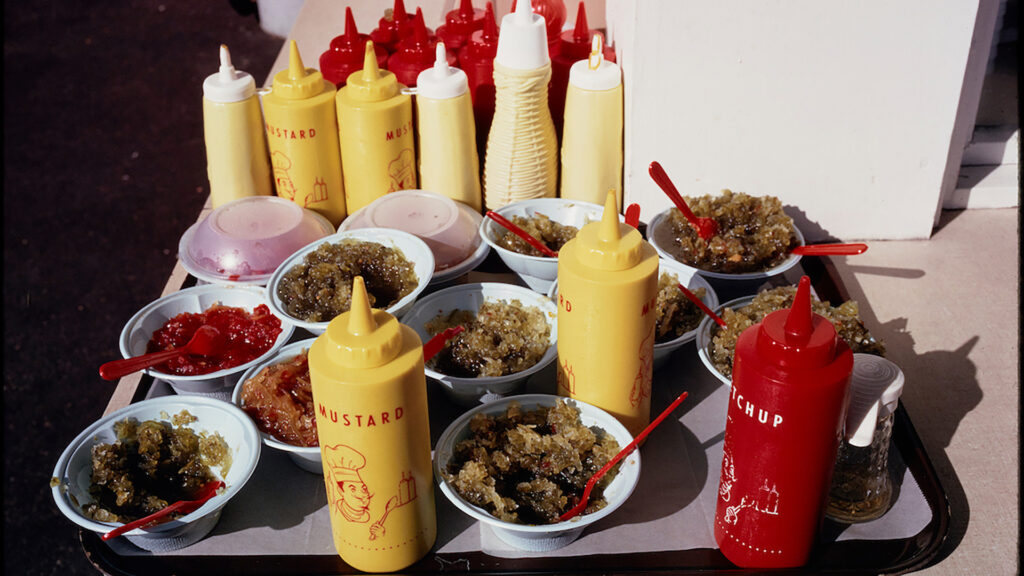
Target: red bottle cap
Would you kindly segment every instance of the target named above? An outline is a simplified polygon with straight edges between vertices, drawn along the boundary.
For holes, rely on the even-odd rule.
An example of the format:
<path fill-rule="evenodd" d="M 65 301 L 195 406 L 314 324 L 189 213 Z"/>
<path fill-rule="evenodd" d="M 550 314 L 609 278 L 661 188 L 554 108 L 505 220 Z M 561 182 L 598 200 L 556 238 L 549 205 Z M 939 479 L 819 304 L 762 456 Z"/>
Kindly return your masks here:
<path fill-rule="evenodd" d="M 402 28 L 408 26 L 408 22 L 412 21 L 412 15 L 406 12 L 403 0 L 395 0 L 393 9 L 385 11 L 385 15 L 379 20 L 378 28 L 371 32 L 370 36 L 373 41 L 375 46 L 382 46 L 388 53 L 394 52 L 402 36 Z"/>
<path fill-rule="evenodd" d="M 756 343 L 759 355 L 767 361 L 783 367 L 818 368 L 824 367 L 834 360 L 837 348 L 837 334 L 831 322 L 811 310 L 810 279 L 805 275 L 800 280 L 792 308 L 771 313 L 763 319 L 757 337 Z"/>
<path fill-rule="evenodd" d="M 461 63 L 466 66 L 465 62 L 472 60 L 486 60 L 493 61 L 497 51 L 499 31 L 491 2 L 487 2 L 484 13 L 482 28 L 472 33 L 459 55 Z"/>
<path fill-rule="evenodd" d="M 422 14 L 422 9 L 417 7 L 415 15 L 407 21 L 407 25 L 403 24 L 399 33 L 399 40 L 395 51 L 398 52 L 409 49 L 420 50 L 426 50 L 430 52 L 432 62 L 433 47 L 437 40 L 436 34 L 429 28 L 425 24 L 425 20 Z"/>
<path fill-rule="evenodd" d="M 325 79 L 340 87 L 344 86 L 349 75 L 363 67 L 366 42 L 371 39 L 369 35 L 359 33 L 350 7 L 346 7 L 345 33 L 332 39 L 328 50 L 321 54 L 319 61 L 320 69 Z M 388 56 L 387 51 L 381 47 L 374 45 L 379 67 L 384 67 Z"/>
<path fill-rule="evenodd" d="M 485 11 L 473 8 L 471 0 L 461 0 L 458 8 L 450 11 L 446 14 L 445 23 L 437 29 L 436 34 L 439 39 L 444 42 L 449 51 L 459 50 L 466 43 L 473 32 L 481 29 L 484 25 Z"/>
<path fill-rule="evenodd" d="M 415 86 L 420 72 L 433 66 L 436 53 L 436 42 L 430 38 L 428 30 L 425 25 L 421 9 L 418 7 L 414 19 L 413 36 L 399 43 L 399 49 L 388 58 L 388 69 L 395 74 L 399 82 L 409 87 Z M 449 52 L 447 59 L 450 66 L 454 66 L 457 61 L 457 56 Z"/>
<path fill-rule="evenodd" d="M 603 34 L 593 29 L 589 29 L 584 2 L 579 1 L 574 29 L 561 32 L 559 37 L 558 57 L 567 61 L 570 65 L 580 60 L 586 59 L 590 54 L 593 35 L 597 34 L 602 36 L 602 44 L 605 39 Z M 615 62 L 614 50 L 606 46 L 602 52 L 605 61 Z"/>

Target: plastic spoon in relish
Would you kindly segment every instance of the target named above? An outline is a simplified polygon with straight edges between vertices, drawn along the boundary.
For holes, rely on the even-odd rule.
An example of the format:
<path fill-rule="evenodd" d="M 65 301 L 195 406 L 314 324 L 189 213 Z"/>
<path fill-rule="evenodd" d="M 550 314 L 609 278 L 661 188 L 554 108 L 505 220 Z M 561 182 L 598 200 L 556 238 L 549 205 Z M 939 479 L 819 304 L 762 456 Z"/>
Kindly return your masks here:
<path fill-rule="evenodd" d="M 696 216 L 688 206 L 660 164 L 654 160 L 649 167 L 649 172 L 652 178 L 672 201 L 697 232 L 700 237 L 706 241 L 715 236 L 718 230 L 717 222 L 713 218 Z"/>
<path fill-rule="evenodd" d="M 592 490 L 597 481 L 617 463 L 635 450 L 640 443 L 677 407 L 686 399 L 689 393 L 684 391 L 658 416 L 624 448 L 606 464 L 591 476 L 586 485 L 580 500 L 575 506 L 560 516 L 560 521 L 566 521 L 576 516 L 585 510 Z"/>
<path fill-rule="evenodd" d="M 436 354 L 442 350 L 447 341 L 465 330 L 464 326 L 458 325 L 453 327 L 448 328 L 432 337 L 427 343 L 423 345 L 424 363 L 433 358 Z"/>
<path fill-rule="evenodd" d="M 485 214 L 493 220 L 518 236 L 531 246 L 539 251 L 544 255 L 548 257 L 557 258 L 558 253 L 552 250 L 528 233 L 502 216 L 493 211 L 489 211 Z"/>
<path fill-rule="evenodd" d="M 101 539 L 106 541 L 138 528 L 146 528 L 160 522 L 175 512 L 185 515 L 196 510 L 217 494 L 218 490 L 226 484 L 222 481 L 218 480 L 210 482 L 199 489 L 196 495 L 195 499 L 178 501 L 154 513 L 116 528 L 102 535 Z"/>
<path fill-rule="evenodd" d="M 203 325 L 198 328 L 193 336 L 186 345 L 172 350 L 151 353 L 129 358 L 107 362 L 100 366 L 99 371 L 100 376 L 106 380 L 115 380 L 138 371 L 158 365 L 184 354 L 209 356 L 218 354 L 224 349 L 225 339 L 219 330 L 213 326 Z"/>
<path fill-rule="evenodd" d="M 790 251 L 794 254 L 805 256 L 851 255 L 856 255 L 861 254 L 867 250 L 868 246 L 862 243 L 857 243 L 841 244 L 838 243 L 834 244 L 824 244 L 799 246 Z"/>
<path fill-rule="evenodd" d="M 680 283 L 678 286 L 681 290 L 694 304 L 719 325 L 724 328 L 726 327 L 726 322 L 715 313 L 708 307 L 704 303 L 700 298 L 686 287 Z"/>

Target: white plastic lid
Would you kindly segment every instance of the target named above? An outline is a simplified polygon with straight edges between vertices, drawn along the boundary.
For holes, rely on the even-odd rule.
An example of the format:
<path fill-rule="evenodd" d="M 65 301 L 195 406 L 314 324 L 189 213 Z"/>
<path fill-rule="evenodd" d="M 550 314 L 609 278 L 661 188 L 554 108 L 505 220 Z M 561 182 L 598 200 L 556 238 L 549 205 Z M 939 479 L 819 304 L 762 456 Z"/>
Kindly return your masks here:
<path fill-rule="evenodd" d="M 603 56 L 603 49 L 601 36 L 595 33 L 592 43 L 592 50 L 588 59 L 575 62 L 570 69 L 569 84 L 585 90 L 598 91 L 611 90 L 621 85 L 621 69 L 617 64 L 607 61 Z"/>
<path fill-rule="evenodd" d="M 204 96 L 211 101 L 224 103 L 237 102 L 248 99 L 255 94 L 255 82 L 252 76 L 245 72 L 238 71 L 233 67 L 227 46 L 222 44 L 220 48 L 220 65 L 219 72 L 209 76 L 204 80 L 203 87 Z"/>
<path fill-rule="evenodd" d="M 904 376 L 900 368 L 892 362 L 879 356 L 859 353 L 854 355 L 854 365 L 851 380 L 851 397 L 846 419 L 845 438 L 851 445 L 863 447 L 871 444 L 877 422 L 891 414 L 896 408 L 904 386 Z"/>
<path fill-rule="evenodd" d="M 438 42 L 436 48 L 436 58 L 434 66 L 421 71 L 417 78 L 417 98 L 448 99 L 457 97 L 468 92 L 468 79 L 466 73 L 460 69 L 449 66 L 444 43 Z"/>
<path fill-rule="evenodd" d="M 495 62 L 508 68 L 520 70 L 535 70 L 550 63 L 547 40 L 546 25 L 544 18 L 533 12 L 530 0 L 518 1 L 515 12 L 505 15 L 502 19 L 495 58 Z"/>

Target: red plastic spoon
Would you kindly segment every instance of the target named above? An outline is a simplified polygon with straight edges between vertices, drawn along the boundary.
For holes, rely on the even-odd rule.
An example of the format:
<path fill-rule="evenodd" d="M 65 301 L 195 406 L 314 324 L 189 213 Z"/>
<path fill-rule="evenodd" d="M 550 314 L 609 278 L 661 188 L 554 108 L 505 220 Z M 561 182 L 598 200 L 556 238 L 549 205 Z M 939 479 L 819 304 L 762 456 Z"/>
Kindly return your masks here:
<path fill-rule="evenodd" d="M 218 480 L 209 483 L 200 488 L 194 500 L 186 500 L 178 501 L 148 516 L 125 524 L 102 535 L 101 539 L 106 541 L 138 528 L 146 528 L 158 523 L 168 517 L 171 513 L 178 512 L 183 515 L 193 512 L 217 494 L 218 490 L 225 485 L 223 481 Z"/>
<path fill-rule="evenodd" d="M 591 476 L 586 485 L 580 501 L 572 508 L 560 516 L 560 521 L 565 521 L 571 519 L 585 510 L 592 490 L 597 481 L 609 470 L 622 459 L 634 451 L 641 442 L 677 407 L 686 399 L 689 393 L 684 391 L 658 416 L 623 449 L 605 465 Z"/>
<path fill-rule="evenodd" d="M 528 233 L 502 216 L 492 211 L 488 211 L 486 215 L 496 222 L 515 234 L 546 256 L 550 257 L 557 258 L 558 253 L 552 250 Z"/>
<path fill-rule="evenodd" d="M 112 361 L 106 363 L 100 366 L 99 371 L 100 376 L 107 380 L 115 380 L 127 375 L 162 363 L 184 354 L 209 356 L 217 354 L 223 350 L 225 343 L 225 339 L 219 330 L 212 326 L 204 325 L 199 327 L 191 339 L 186 345 L 176 349 L 146 354 L 130 358 Z"/>
<path fill-rule="evenodd" d="M 633 228 L 637 228 L 640 220 L 640 213 L 641 209 L 640 205 L 636 203 L 632 203 L 627 208 L 625 212 L 625 222 Z"/>
<path fill-rule="evenodd" d="M 695 229 L 700 237 L 706 241 L 716 235 L 718 230 L 717 222 L 713 219 L 708 217 L 697 217 L 688 206 L 658 161 L 653 161 L 649 167 L 649 172 L 652 178 L 673 202 Z"/>
<path fill-rule="evenodd" d="M 427 362 L 442 350 L 447 341 L 465 330 L 464 326 L 459 325 L 446 329 L 432 337 L 423 347 L 424 361 Z"/>
<path fill-rule="evenodd" d="M 799 246 L 793 249 L 791 253 L 803 256 L 853 255 L 861 254 L 867 250 L 868 246 L 862 243 L 858 243 L 838 244 L 824 244 Z"/>
<path fill-rule="evenodd" d="M 713 320 L 722 327 L 726 328 L 726 322 L 715 313 L 708 307 L 704 303 L 699 297 L 683 285 L 678 283 L 678 286 L 685 295 L 699 308 Z"/>

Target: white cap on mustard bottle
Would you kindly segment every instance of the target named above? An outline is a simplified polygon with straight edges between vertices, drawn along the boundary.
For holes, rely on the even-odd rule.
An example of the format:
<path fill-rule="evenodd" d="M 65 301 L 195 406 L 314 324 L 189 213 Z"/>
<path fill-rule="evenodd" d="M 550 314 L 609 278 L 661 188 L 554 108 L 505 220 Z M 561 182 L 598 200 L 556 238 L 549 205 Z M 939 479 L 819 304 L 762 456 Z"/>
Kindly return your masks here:
<path fill-rule="evenodd" d="M 434 500 L 429 421 L 421 340 L 414 331 L 383 310 L 371 309 L 363 277 L 353 279 L 350 310 L 334 318 L 309 350 L 309 367 L 333 539 L 339 555 L 350 565 L 362 571 L 381 572 L 400 570 L 418 561 L 431 549 L 436 538 L 436 512 Z"/>
<path fill-rule="evenodd" d="M 218 72 L 208 76 L 204 81 L 203 86 L 204 97 L 214 102 L 227 103 L 243 101 L 255 95 L 255 82 L 252 76 L 245 72 L 237 71 L 232 64 L 230 54 L 227 46 L 222 44 L 220 48 L 220 66 Z"/>
<path fill-rule="evenodd" d="M 622 85 L 621 70 L 616 63 L 607 61 L 603 56 L 602 37 L 598 34 L 594 34 L 592 42 L 592 49 L 588 59 L 578 61 L 570 67 L 569 84 L 585 90 L 598 91 L 610 90 Z"/>
<path fill-rule="evenodd" d="M 422 71 L 417 77 L 417 98 L 444 99 L 452 99 L 467 93 L 469 89 L 467 75 L 463 70 L 450 66 L 447 61 L 446 48 L 443 42 L 438 42 L 436 48 L 436 58 L 433 66 Z"/>
<path fill-rule="evenodd" d="M 530 0 L 517 1 L 515 12 L 506 14 L 502 19 L 494 63 L 516 70 L 533 70 L 550 64 L 545 18 L 533 12 Z"/>

